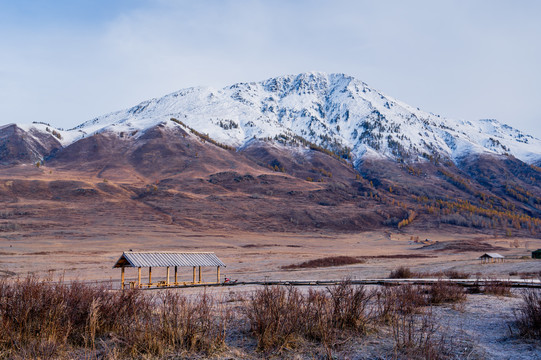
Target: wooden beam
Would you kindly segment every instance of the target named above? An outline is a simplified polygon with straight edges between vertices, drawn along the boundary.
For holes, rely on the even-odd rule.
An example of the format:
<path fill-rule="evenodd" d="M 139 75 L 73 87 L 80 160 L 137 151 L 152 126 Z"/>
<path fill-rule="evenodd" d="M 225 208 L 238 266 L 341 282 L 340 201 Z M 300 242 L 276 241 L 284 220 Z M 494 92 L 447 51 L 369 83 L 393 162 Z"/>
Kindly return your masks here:
<path fill-rule="evenodd" d="M 174 271 L 175 271 L 174 276 L 174 280 L 176 286 L 178 283 L 178 278 L 177 276 L 178 272 L 178 268 L 179 267 L 175 266 Z"/>
<path fill-rule="evenodd" d="M 166 273 L 166 285 L 169 286 L 170 270 L 169 266 L 168 268 L 167 266 Z"/>
<path fill-rule="evenodd" d="M 123 267 L 121 267 L 121 288 L 123 291 L 124 287 L 125 273 L 125 268 Z"/>
<path fill-rule="evenodd" d="M 217 283 L 220 283 L 220 266 L 217 266 Z"/>
<path fill-rule="evenodd" d="M 196 281 L 196 268 L 194 265 L 193 270 L 193 282 L 195 285 Z"/>
<path fill-rule="evenodd" d="M 149 288 L 152 284 L 152 269 L 153 268 L 149 267 Z"/>
<path fill-rule="evenodd" d="M 202 281 L 202 279 L 201 266 L 198 267 L 199 273 L 199 283 L 203 282 Z"/>
<path fill-rule="evenodd" d="M 138 276 L 137 287 L 140 288 L 141 286 L 141 267 L 138 267 Z"/>

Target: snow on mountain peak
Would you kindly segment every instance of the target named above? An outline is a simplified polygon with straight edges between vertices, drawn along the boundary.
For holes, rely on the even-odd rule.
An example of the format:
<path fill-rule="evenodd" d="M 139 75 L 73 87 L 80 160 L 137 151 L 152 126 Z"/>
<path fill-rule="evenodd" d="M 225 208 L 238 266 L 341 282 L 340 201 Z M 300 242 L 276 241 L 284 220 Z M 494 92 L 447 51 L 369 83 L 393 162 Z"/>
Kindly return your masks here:
<path fill-rule="evenodd" d="M 61 132 L 65 141 L 74 141 L 81 137 L 104 131 L 136 133 L 161 123 L 178 126 L 169 119 L 176 118 L 201 133 L 205 133 L 218 142 L 240 148 L 253 138 L 276 139 L 287 142 L 299 136 L 314 144 L 335 151 L 345 151 L 354 159 L 360 159 L 364 156 L 382 156 L 392 158 L 414 159 L 435 155 L 453 160 L 474 153 L 511 154 L 528 163 L 541 159 L 541 141 L 516 129 L 493 120 L 465 121 L 448 119 L 418 109 L 385 95 L 348 75 L 310 72 L 296 75 L 285 75 L 258 82 L 239 83 L 220 89 L 201 87 L 183 89 L 160 98 L 145 101 L 129 109 L 115 112 L 90 120 L 70 130 Z"/>

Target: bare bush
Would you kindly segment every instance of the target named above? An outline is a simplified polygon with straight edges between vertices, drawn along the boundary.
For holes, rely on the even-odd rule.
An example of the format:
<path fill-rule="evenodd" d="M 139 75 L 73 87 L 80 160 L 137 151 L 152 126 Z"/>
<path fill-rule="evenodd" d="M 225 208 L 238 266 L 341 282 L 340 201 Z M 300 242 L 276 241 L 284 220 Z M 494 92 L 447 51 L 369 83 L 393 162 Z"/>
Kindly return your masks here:
<path fill-rule="evenodd" d="M 391 325 L 397 358 L 418 359 L 445 359 L 445 340 L 443 336 L 437 336 L 438 327 L 431 311 L 429 310 L 421 315 L 398 313 L 392 318 Z"/>
<path fill-rule="evenodd" d="M 303 296 L 296 288 L 285 288 L 276 286 L 274 287 L 267 287 L 254 293 L 245 310 L 250 324 L 250 330 L 257 340 L 259 349 L 264 350 L 287 347 L 295 345 L 299 337 L 301 330 L 300 323 L 302 320 L 302 310 Z"/>
<path fill-rule="evenodd" d="M 332 326 L 338 329 L 349 329 L 361 334 L 366 332 L 369 320 L 368 319 L 369 314 L 367 306 L 371 296 L 364 286 L 356 285 L 352 285 L 349 281 L 345 281 L 337 285 L 328 289 L 332 302 L 333 307 Z"/>
<path fill-rule="evenodd" d="M 91 285 L 75 282 L 71 284 L 61 282 L 53 283 L 30 277 L 14 281 L 0 280 L 0 352 L 16 358 L 54 358 L 65 357 L 66 353 L 74 349 L 84 349 L 92 352 L 96 351 L 97 344 L 110 344 L 120 355 L 131 358 L 147 354 L 152 356 L 185 351 L 211 353 L 221 348 L 224 343 L 227 315 L 216 308 L 214 300 L 205 295 L 195 301 L 189 301 L 177 294 L 168 293 L 160 297 L 156 297 L 138 290 L 112 291 L 105 286 Z"/>
<path fill-rule="evenodd" d="M 403 266 L 402 266 L 390 272 L 389 278 L 394 279 L 403 279 L 417 277 L 417 274 L 412 272 L 411 269 Z"/>
<path fill-rule="evenodd" d="M 294 288 L 272 287 L 267 287 L 254 293 L 246 306 L 245 311 L 250 324 L 251 332 L 257 340 L 259 349 L 265 351 L 295 347 L 305 340 L 314 340 L 323 344 L 329 357 L 339 337 L 349 334 L 362 335 L 366 333 L 370 323 L 370 314 L 368 306 L 371 296 L 363 286 L 355 286 L 347 281 L 326 290 L 310 290 L 307 295 Z"/>
<path fill-rule="evenodd" d="M 487 280 L 484 287 L 483 288 L 483 292 L 486 294 L 494 295 L 499 296 L 512 296 L 511 289 L 511 285 L 508 281 L 492 280 L 493 281 Z"/>
<path fill-rule="evenodd" d="M 468 279 L 470 276 L 470 274 L 453 270 L 446 270 L 444 273 L 445 276 L 450 279 Z"/>
<path fill-rule="evenodd" d="M 428 287 L 428 300 L 430 304 L 453 303 L 465 301 L 467 297 L 465 290 L 461 286 L 448 281 L 439 280 L 439 281 L 433 284 Z"/>
<path fill-rule="evenodd" d="M 522 293 L 522 298 L 523 302 L 515 314 L 520 335 L 526 337 L 541 340 L 541 291 L 537 289 L 530 289 Z"/>
<path fill-rule="evenodd" d="M 282 266 L 282 269 L 288 269 L 311 268 L 325 267 L 338 266 L 342 266 L 356 264 L 364 263 L 366 261 L 355 257 L 347 256 L 334 256 L 332 257 L 328 257 L 317 259 L 311 260 L 297 264 Z"/>

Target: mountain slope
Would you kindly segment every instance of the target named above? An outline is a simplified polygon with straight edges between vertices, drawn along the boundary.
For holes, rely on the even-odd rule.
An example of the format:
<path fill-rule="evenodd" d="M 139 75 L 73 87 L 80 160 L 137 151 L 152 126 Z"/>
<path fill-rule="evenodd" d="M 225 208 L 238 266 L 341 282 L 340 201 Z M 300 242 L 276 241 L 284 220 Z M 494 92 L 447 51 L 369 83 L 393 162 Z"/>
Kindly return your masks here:
<path fill-rule="evenodd" d="M 4 126 L 0 127 L 0 165 L 12 165 L 22 163 L 35 163 L 42 160 L 46 156 L 60 149 L 61 145 L 57 138 L 45 130 L 45 131 L 31 127 L 26 131 L 22 128 L 14 124 Z"/>
<path fill-rule="evenodd" d="M 219 90 L 204 88 L 187 89 L 88 121 L 66 132 L 41 123 L 24 126 L 11 125 L 0 128 L 1 167 L 0 196 L 15 204 L 34 201 L 36 188 L 51 206 L 40 213 L 46 216 L 61 203 L 71 206 L 105 206 L 103 202 L 143 223 L 194 229 L 237 229 L 257 231 L 362 231 L 370 229 L 389 229 L 412 232 L 450 227 L 456 232 L 470 231 L 537 236 L 541 233 L 541 169 L 536 166 L 541 160 L 539 140 L 493 120 L 470 122 L 457 121 L 426 113 L 388 97 L 345 75 L 311 73 L 276 78 L 257 83 L 238 84 Z M 81 208 L 73 223 L 84 219 L 91 209 Z M 15 166 L 39 161 L 46 167 Z M 65 182 L 50 181 L 57 171 Z M 147 209 L 152 215 L 149 221 L 145 215 Z M 114 225 L 113 218 L 102 220 Z"/>
<path fill-rule="evenodd" d="M 71 138 L 106 131 L 129 133 L 140 131 L 172 118 L 176 118 L 201 133 L 207 134 L 218 142 L 240 148 L 254 138 L 263 139 L 280 139 L 285 142 L 295 142 L 294 137 L 298 136 L 332 151 L 349 153 L 353 159 L 358 160 L 365 156 L 381 156 L 394 159 L 413 159 L 434 156 L 456 160 L 472 153 L 510 154 L 528 163 L 541 160 L 541 141 L 495 120 L 461 121 L 445 118 L 419 110 L 370 88 L 363 82 L 342 74 L 307 73 L 294 76 L 283 76 L 256 83 L 240 83 L 219 90 L 201 87 L 181 90 L 158 99 L 146 101 L 130 109 L 116 112 L 88 121 L 69 131 L 66 137 Z"/>

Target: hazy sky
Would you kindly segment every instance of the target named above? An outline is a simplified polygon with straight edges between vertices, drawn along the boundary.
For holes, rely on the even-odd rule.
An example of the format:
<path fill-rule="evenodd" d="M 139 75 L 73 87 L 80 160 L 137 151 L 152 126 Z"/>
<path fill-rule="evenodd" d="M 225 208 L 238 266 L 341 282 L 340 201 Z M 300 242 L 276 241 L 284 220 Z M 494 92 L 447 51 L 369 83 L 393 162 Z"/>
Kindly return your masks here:
<path fill-rule="evenodd" d="M 457 1 L 358 1 L 296 1 L 292 0 L 244 1 L 203 1 L 82 0 L 50 1 L 0 0 L 0 123 L 43 121 L 59 127 L 69 128 L 96 116 L 129 107 L 149 98 L 158 97 L 185 87 L 204 85 L 219 87 L 242 81 L 259 81 L 273 76 L 311 71 L 341 72 L 354 76 L 386 94 L 420 108 L 449 117 L 462 119 L 495 118 L 541 138 L 541 1 Z"/>

